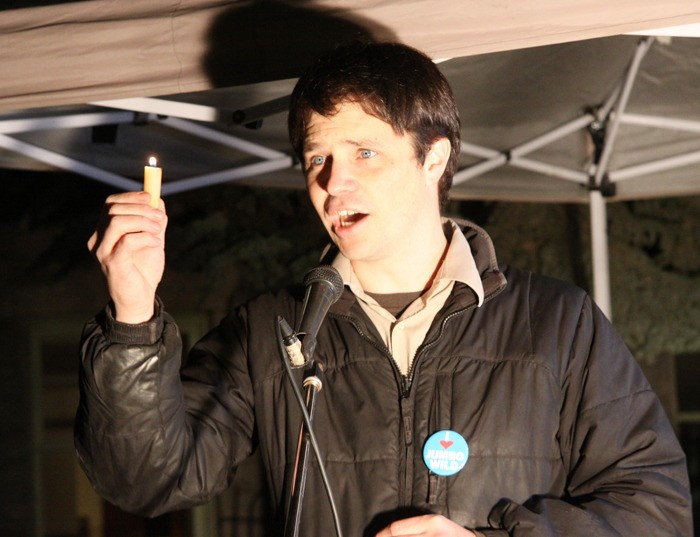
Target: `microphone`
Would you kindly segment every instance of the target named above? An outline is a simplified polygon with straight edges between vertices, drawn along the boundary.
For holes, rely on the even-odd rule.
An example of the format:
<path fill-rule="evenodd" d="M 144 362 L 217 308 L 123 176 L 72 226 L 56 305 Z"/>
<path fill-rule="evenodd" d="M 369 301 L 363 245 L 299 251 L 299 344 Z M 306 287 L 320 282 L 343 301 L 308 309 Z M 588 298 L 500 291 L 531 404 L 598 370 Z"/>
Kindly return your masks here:
<path fill-rule="evenodd" d="M 341 276 L 335 268 L 329 265 L 321 265 L 307 272 L 303 280 L 306 290 L 300 324 L 297 333 L 304 336 L 302 340 L 302 353 L 306 360 L 310 361 L 315 350 L 317 333 L 331 305 L 339 299 L 343 290 L 343 284 Z"/>

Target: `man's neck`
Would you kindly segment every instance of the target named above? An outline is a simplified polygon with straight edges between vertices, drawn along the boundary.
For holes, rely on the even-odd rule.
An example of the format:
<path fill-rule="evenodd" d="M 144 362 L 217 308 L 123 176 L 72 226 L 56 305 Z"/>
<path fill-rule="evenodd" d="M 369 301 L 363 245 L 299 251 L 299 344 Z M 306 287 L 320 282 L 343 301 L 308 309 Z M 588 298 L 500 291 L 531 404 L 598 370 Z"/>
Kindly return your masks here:
<path fill-rule="evenodd" d="M 361 262 L 351 261 L 353 269 L 365 292 L 385 294 L 424 291 L 430 287 L 441 266 L 447 251 L 449 243 L 445 235 L 441 222 L 419 243 L 407 245 L 402 259 L 395 258 Z"/>

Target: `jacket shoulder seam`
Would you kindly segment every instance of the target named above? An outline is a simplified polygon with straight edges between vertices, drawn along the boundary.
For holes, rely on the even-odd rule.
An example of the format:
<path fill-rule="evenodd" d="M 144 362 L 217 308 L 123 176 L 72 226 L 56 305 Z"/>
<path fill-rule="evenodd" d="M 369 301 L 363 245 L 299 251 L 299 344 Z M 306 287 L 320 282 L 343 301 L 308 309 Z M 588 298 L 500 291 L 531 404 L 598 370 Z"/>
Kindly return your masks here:
<path fill-rule="evenodd" d="M 582 409 L 581 415 L 592 412 L 596 411 L 602 408 L 616 403 L 627 399 L 634 398 L 641 395 L 648 394 L 653 394 L 653 390 L 646 388 L 606 401 L 602 402 L 588 408 Z"/>

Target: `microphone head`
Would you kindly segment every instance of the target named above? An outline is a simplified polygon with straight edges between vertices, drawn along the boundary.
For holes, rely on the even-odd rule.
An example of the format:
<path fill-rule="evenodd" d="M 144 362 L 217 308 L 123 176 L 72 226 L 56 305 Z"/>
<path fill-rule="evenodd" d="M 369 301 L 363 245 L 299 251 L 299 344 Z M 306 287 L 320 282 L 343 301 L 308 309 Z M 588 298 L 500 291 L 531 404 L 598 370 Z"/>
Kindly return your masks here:
<path fill-rule="evenodd" d="M 343 281 L 338 271 L 333 266 L 327 265 L 320 265 L 308 271 L 304 277 L 303 282 L 304 286 L 307 288 L 315 283 L 323 283 L 327 284 L 332 293 L 331 304 L 335 303 L 341 297 L 343 290 Z"/>

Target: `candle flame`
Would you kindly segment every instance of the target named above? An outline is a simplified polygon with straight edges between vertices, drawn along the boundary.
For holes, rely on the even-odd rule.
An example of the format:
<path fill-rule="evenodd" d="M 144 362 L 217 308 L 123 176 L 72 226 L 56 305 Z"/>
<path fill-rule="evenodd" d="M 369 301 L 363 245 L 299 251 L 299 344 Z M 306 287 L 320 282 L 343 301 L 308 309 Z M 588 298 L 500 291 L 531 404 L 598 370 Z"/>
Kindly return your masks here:
<path fill-rule="evenodd" d="M 155 167 L 157 165 L 157 161 L 156 157 L 152 156 L 149 159 L 149 166 Z"/>

